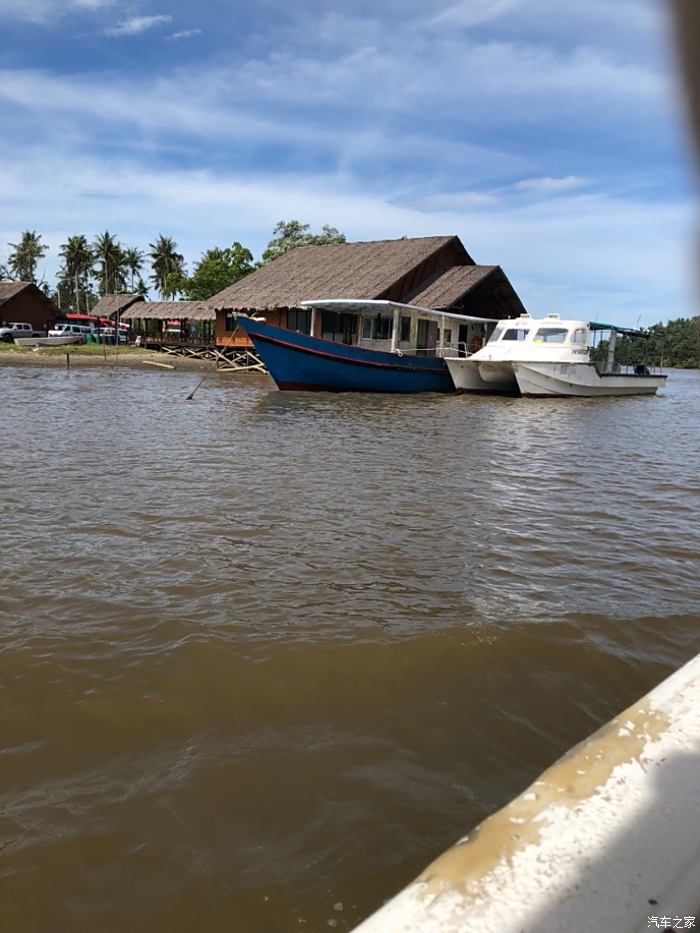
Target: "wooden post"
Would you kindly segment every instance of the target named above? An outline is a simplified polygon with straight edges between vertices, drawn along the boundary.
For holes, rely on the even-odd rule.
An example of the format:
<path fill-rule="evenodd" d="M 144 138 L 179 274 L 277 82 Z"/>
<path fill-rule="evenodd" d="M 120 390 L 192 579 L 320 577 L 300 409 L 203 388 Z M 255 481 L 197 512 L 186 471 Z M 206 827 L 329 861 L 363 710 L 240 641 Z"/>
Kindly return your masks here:
<path fill-rule="evenodd" d="M 70 354 L 67 350 L 66 352 L 67 370 L 70 370 Z"/>
<path fill-rule="evenodd" d="M 614 361 L 617 335 L 617 331 L 612 330 L 610 335 L 607 352 L 606 367 L 606 372 L 610 373 L 614 372 Z"/>
<path fill-rule="evenodd" d="M 393 320 L 391 342 L 391 352 L 395 352 L 398 348 L 398 343 L 400 324 L 400 308 L 396 307 L 393 313 Z"/>

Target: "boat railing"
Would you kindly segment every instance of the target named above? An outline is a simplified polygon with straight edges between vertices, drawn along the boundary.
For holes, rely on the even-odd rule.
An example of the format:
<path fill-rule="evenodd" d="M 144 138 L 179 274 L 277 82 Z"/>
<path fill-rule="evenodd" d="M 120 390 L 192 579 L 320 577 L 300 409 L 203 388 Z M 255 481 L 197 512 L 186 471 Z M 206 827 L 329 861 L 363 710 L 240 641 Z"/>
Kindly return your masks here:
<path fill-rule="evenodd" d="M 405 355 L 435 356 L 443 358 L 460 357 L 467 357 L 471 355 L 468 350 L 466 343 L 460 343 L 458 344 L 447 344 L 443 346 L 437 346 L 422 348 L 412 348 L 408 350 L 402 350 L 398 351 Z"/>
<path fill-rule="evenodd" d="M 621 364 L 615 363 L 611 370 L 606 370 L 604 364 L 600 363 L 596 363 L 596 368 L 600 374 L 634 376 L 654 376 L 663 375 L 663 370 L 661 366 L 646 363 L 630 364 Z"/>
<path fill-rule="evenodd" d="M 357 345 L 364 349 L 381 350 L 388 352 L 393 352 L 400 356 L 449 357 L 466 357 L 471 355 L 465 342 L 446 344 L 442 346 L 437 345 L 426 347 L 413 347 L 409 348 L 399 347 L 392 351 L 390 340 L 380 340 L 365 338 L 360 338 Z"/>

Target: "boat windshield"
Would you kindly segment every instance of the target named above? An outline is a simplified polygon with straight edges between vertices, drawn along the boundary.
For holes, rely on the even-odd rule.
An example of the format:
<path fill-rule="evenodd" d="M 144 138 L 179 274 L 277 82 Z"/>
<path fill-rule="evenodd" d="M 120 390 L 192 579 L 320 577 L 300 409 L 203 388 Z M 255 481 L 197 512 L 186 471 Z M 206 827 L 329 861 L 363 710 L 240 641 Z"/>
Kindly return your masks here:
<path fill-rule="evenodd" d="M 566 342 L 568 332 L 567 328 L 557 327 L 540 327 L 537 331 L 534 338 L 534 343 L 562 344 Z"/>
<path fill-rule="evenodd" d="M 529 328 L 517 327 L 519 328 L 508 328 L 505 332 L 502 339 L 504 340 L 521 341 L 525 340 L 529 332 Z"/>
<path fill-rule="evenodd" d="M 521 326 L 515 327 L 510 327 L 506 324 L 501 324 L 496 327 L 489 338 L 488 343 L 491 344 L 497 342 L 502 339 L 504 341 L 524 341 L 527 337 L 529 333 L 529 328 Z"/>

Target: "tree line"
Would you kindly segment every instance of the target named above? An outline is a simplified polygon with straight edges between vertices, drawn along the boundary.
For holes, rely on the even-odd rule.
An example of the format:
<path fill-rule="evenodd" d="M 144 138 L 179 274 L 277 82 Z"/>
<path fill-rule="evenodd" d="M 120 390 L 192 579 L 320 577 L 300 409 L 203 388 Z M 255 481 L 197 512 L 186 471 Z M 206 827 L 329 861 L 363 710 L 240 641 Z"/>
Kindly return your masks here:
<path fill-rule="evenodd" d="M 259 262 L 255 262 L 252 252 L 237 241 L 224 248 L 214 247 L 205 251 L 188 274 L 185 259 L 172 237 L 161 234 L 148 246 L 148 251 L 123 245 L 116 236 L 107 230 L 90 241 L 85 234 L 72 234 L 59 246 L 60 267 L 53 286 L 38 274 L 39 264 L 50 248 L 36 231 L 23 231 L 17 243 L 9 243 L 10 250 L 6 266 L 0 265 L 0 278 L 37 284 L 62 310 L 88 311 L 103 295 L 128 293 L 146 296 L 152 288 L 161 300 L 206 300 L 252 271 L 298 246 L 338 242 L 345 242 L 345 236 L 334 227 L 323 225 L 321 233 L 312 233 L 309 225 L 296 220 L 281 220 L 275 225 L 272 236 Z"/>
<path fill-rule="evenodd" d="M 622 365 L 650 364 L 673 368 L 700 368 L 700 315 L 689 318 L 681 318 L 670 320 L 666 324 L 658 323 L 635 334 L 618 337 L 615 350 L 615 361 Z M 594 353 L 595 361 L 604 361 L 607 354 L 608 341 L 602 341 Z"/>

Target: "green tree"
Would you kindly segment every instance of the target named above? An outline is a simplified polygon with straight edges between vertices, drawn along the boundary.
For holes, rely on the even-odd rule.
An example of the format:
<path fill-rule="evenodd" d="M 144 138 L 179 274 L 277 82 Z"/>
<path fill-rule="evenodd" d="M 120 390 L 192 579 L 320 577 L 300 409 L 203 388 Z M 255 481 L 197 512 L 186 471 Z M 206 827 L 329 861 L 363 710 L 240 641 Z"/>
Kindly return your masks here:
<path fill-rule="evenodd" d="M 162 300 L 173 298 L 181 291 L 185 276 L 185 270 L 184 257 L 177 252 L 177 245 L 174 240 L 161 234 L 154 243 L 149 244 L 152 273 L 151 279 Z"/>
<path fill-rule="evenodd" d="M 61 244 L 59 252 L 62 262 L 58 275 L 57 302 L 61 307 L 71 307 L 78 311 L 82 308 L 87 312 L 91 302 L 90 279 L 95 258 L 85 235 L 70 235 L 65 243 Z"/>
<path fill-rule="evenodd" d="M 139 295 L 145 298 L 148 296 L 148 287 L 146 283 L 139 274 L 138 280 L 136 286 L 131 288 L 131 293 Z"/>
<path fill-rule="evenodd" d="M 143 281 L 140 275 L 144 262 L 144 254 L 137 248 L 128 248 L 123 251 L 124 264 L 125 270 L 130 274 L 129 289 L 131 293 L 135 293 L 137 277 L 139 282 Z"/>
<path fill-rule="evenodd" d="M 237 241 L 227 248 L 213 248 L 206 251 L 194 268 L 193 274 L 184 282 L 183 295 L 187 300 L 206 300 L 255 269 L 252 253 Z"/>
<path fill-rule="evenodd" d="M 12 249 L 8 258 L 8 267 L 11 277 L 17 281 L 29 282 L 35 285 L 39 284 L 36 275 L 38 261 L 44 257 L 49 247 L 41 243 L 41 236 L 34 231 L 24 231 L 18 244 L 8 243 Z"/>
<path fill-rule="evenodd" d="M 666 324 L 658 323 L 635 334 L 618 337 L 615 350 L 615 361 L 622 365 L 651 364 L 674 368 L 700 368 L 700 315 L 692 318 L 682 318 L 670 320 Z M 608 348 L 608 341 L 604 339 L 591 354 L 596 362 L 605 362 Z"/>
<path fill-rule="evenodd" d="M 99 268 L 95 272 L 100 296 L 123 293 L 126 287 L 126 278 L 125 253 L 118 241 L 108 230 L 96 237 L 92 247 L 94 262 L 99 264 Z"/>
<path fill-rule="evenodd" d="M 263 264 L 272 261 L 290 250 L 299 246 L 328 244 L 346 242 L 346 237 L 335 228 L 328 225 L 324 225 L 320 234 L 310 234 L 310 224 L 303 224 L 297 220 L 286 221 L 281 220 L 276 225 L 273 231 L 273 237 L 269 242 L 261 260 Z"/>

